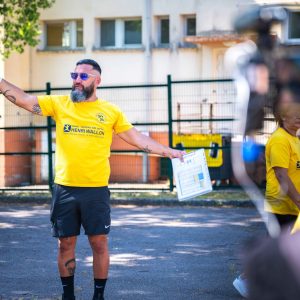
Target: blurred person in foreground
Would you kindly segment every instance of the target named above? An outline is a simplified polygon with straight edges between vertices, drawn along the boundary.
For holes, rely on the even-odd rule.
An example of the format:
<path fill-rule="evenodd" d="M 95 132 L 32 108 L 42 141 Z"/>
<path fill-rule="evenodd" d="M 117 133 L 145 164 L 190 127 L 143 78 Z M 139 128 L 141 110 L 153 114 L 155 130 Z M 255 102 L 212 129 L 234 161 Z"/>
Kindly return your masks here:
<path fill-rule="evenodd" d="M 279 46 L 278 40 L 273 35 L 273 25 L 286 22 L 288 15 L 284 7 L 274 5 L 270 6 L 256 6 L 239 15 L 235 22 L 235 29 L 241 33 L 251 32 L 256 35 L 255 41 L 257 48 L 251 52 L 249 47 L 236 52 L 236 81 L 241 87 L 238 91 L 239 96 L 248 106 L 246 118 L 247 122 L 244 135 L 252 135 L 262 129 L 268 100 L 274 101 L 274 96 L 279 95 L 274 104 L 274 114 L 279 126 L 269 139 L 266 149 L 266 170 L 267 187 L 265 197 L 260 197 L 258 190 L 250 191 L 252 184 L 248 185 L 247 175 L 243 186 L 252 196 L 252 200 L 256 202 L 255 196 L 259 199 L 259 212 L 265 218 L 270 213 L 270 223 L 266 224 L 270 233 L 270 228 L 278 228 L 270 235 L 277 236 L 285 225 L 294 223 L 299 212 L 300 203 L 299 194 L 300 189 L 299 142 L 296 133 L 300 123 L 299 110 L 295 104 L 300 93 L 295 92 L 300 81 L 299 64 L 295 58 L 287 52 L 288 48 Z M 257 298 L 253 298 L 253 285 L 256 267 L 259 270 L 259 265 L 255 259 L 260 255 L 266 258 L 266 262 L 271 266 L 277 263 L 274 255 L 270 260 L 268 254 L 264 250 L 256 255 L 254 259 L 249 259 L 254 267 L 246 270 L 243 274 L 235 279 L 233 284 L 242 296 L 252 299 L 299 299 L 299 291 L 297 298 L 268 298 L 263 294 L 256 293 Z M 272 278 L 268 283 L 274 284 L 274 290 L 281 284 L 280 280 L 274 280 L 274 270 L 270 268 L 263 274 Z M 261 77 L 257 65 L 261 64 L 265 66 L 265 78 Z M 242 87 L 246 79 L 250 94 L 248 98 L 248 91 Z M 267 87 L 262 93 L 256 88 L 260 86 Z M 265 210 L 260 206 L 265 201 Z M 283 269 L 277 278 L 284 275 Z M 289 277 L 282 277 L 282 283 Z M 266 290 L 271 287 L 266 284 Z M 259 288 L 264 289 L 263 283 Z M 297 252 L 299 245 L 295 245 Z M 284 286 L 283 290 L 288 286 Z"/>
<path fill-rule="evenodd" d="M 274 116 L 279 126 L 270 137 L 267 143 L 266 148 L 267 182 L 266 193 L 265 210 L 269 213 L 274 214 L 281 228 L 281 235 L 277 238 L 273 238 L 269 237 L 256 241 L 247 252 L 245 272 L 247 275 L 247 298 L 254 300 L 295 300 L 299 299 L 300 291 L 300 258 L 299 254 L 300 246 L 300 228 L 296 221 L 300 210 L 300 142 L 298 135 L 300 124 L 300 104 L 298 90 L 300 86 L 292 84 L 281 89 L 279 102 L 274 104 Z"/>
<path fill-rule="evenodd" d="M 300 258 L 299 254 L 300 244 L 300 231 L 292 235 L 289 230 L 287 231 L 283 231 L 278 238 L 265 237 L 264 239 L 258 240 L 250 246 L 250 250 L 246 251 L 245 270 L 247 274 L 248 299 L 253 300 L 298 300 L 300 293 Z"/>
<path fill-rule="evenodd" d="M 12 103 L 33 113 L 44 116 L 51 116 L 56 122 L 56 155 L 55 174 L 51 210 L 51 219 L 53 236 L 58 238 L 58 267 L 63 288 L 62 299 L 69 300 L 75 299 L 74 290 L 74 276 L 76 264 L 75 253 L 76 240 L 82 225 L 88 238 L 93 255 L 94 291 L 93 300 L 104 299 L 104 291 L 108 275 L 109 263 L 108 236 L 111 224 L 108 182 L 110 173 L 109 158 L 113 134 L 116 134 L 126 142 L 146 152 L 160 155 L 165 157 L 182 159 L 185 152 L 169 148 L 142 134 L 131 125 L 124 114 L 117 106 L 98 98 L 95 92 L 101 81 L 101 68 L 95 60 L 84 59 L 76 63 L 75 71 L 71 72 L 72 90 L 70 95 L 59 96 L 55 95 L 47 96 L 38 96 L 30 95 L 2 78 L 0 80 L 0 92 Z"/>
<path fill-rule="evenodd" d="M 278 126 L 268 140 L 265 151 L 266 165 L 266 176 L 265 209 L 267 213 L 273 213 L 283 231 L 287 226 L 290 233 L 300 211 L 300 141 L 297 136 L 297 132 L 300 127 L 300 89 L 298 83 L 291 82 L 279 88 L 278 96 L 273 106 L 273 113 Z M 233 284 L 236 289 L 243 297 L 248 298 L 248 278 L 249 274 L 243 273 L 234 280 Z"/>

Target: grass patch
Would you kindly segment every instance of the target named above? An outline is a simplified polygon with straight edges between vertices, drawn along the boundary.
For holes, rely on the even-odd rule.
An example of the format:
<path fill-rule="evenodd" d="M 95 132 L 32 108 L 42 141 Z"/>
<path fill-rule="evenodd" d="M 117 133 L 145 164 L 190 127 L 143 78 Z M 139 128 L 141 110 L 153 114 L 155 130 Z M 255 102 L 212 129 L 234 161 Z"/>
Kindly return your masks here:
<path fill-rule="evenodd" d="M 171 192 L 167 191 L 127 191 L 111 190 L 111 198 L 114 199 L 126 200 L 133 199 L 141 199 L 164 200 L 177 200 L 177 195 L 175 191 Z M 241 189 L 220 189 L 218 190 L 214 190 L 211 192 L 194 198 L 194 200 L 201 200 L 205 199 L 214 200 L 250 200 L 249 196 Z M 42 191 L 2 191 L 0 194 L 0 199 L 8 198 L 30 199 L 35 200 L 38 199 L 50 199 L 52 194 L 48 191 L 40 192 Z"/>
<path fill-rule="evenodd" d="M 112 191 L 111 196 L 112 199 L 131 199 L 135 198 L 140 199 L 149 199 L 147 198 L 156 199 L 177 199 L 177 195 L 176 192 L 158 191 L 136 192 L 126 192 Z M 195 200 L 199 199 L 199 200 L 203 199 L 220 200 L 250 200 L 249 196 L 242 190 L 229 190 L 223 189 L 225 190 L 221 190 L 213 191 L 209 193 L 195 197 Z"/>

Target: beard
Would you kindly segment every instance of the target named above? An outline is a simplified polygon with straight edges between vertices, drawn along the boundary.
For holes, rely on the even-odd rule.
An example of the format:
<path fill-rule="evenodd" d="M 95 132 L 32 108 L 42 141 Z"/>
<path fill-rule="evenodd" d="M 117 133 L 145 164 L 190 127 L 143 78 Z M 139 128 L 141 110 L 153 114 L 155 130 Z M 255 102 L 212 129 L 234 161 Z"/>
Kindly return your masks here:
<path fill-rule="evenodd" d="M 90 98 L 92 95 L 94 91 L 94 84 L 93 82 L 90 86 L 87 87 L 83 87 L 82 85 L 82 90 L 80 90 L 76 89 L 76 85 L 75 84 L 72 86 L 72 90 L 70 96 L 71 99 L 74 103 L 83 102 Z"/>

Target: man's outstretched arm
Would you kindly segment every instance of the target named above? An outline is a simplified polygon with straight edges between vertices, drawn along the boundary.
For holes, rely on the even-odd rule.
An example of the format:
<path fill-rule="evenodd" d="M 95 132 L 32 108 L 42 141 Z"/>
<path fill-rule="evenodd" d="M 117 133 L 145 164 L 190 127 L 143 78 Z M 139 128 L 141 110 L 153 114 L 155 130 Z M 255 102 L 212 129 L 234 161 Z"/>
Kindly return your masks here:
<path fill-rule="evenodd" d="M 185 151 L 178 150 L 170 148 L 159 143 L 147 136 L 141 133 L 136 129 L 132 128 L 124 132 L 118 134 L 118 137 L 119 136 L 128 143 L 144 151 L 145 152 L 150 153 L 157 154 L 164 157 L 169 157 L 170 159 L 174 158 L 178 158 L 182 160 L 185 153 Z"/>
<path fill-rule="evenodd" d="M 38 100 L 36 96 L 30 95 L 26 93 L 21 89 L 15 86 L 7 81 L 3 79 L 1 80 L 0 78 L 0 95 L 2 94 L 8 100 L 14 104 L 31 112 L 40 115 L 42 115 L 41 109 L 38 103 Z"/>

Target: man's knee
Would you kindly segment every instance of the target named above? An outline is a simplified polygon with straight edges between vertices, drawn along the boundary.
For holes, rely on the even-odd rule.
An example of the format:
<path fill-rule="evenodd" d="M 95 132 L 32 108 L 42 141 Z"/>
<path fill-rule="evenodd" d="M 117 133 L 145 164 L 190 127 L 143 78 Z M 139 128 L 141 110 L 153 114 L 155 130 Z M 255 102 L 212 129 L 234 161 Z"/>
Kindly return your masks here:
<path fill-rule="evenodd" d="M 93 251 L 94 252 L 100 255 L 108 252 L 108 244 L 107 237 L 104 235 L 100 235 L 102 236 L 90 236 L 89 239 L 90 244 Z"/>
<path fill-rule="evenodd" d="M 59 250 L 61 253 L 70 252 L 68 251 L 73 251 L 75 248 L 76 242 L 76 238 L 69 237 L 67 238 L 59 238 Z"/>

